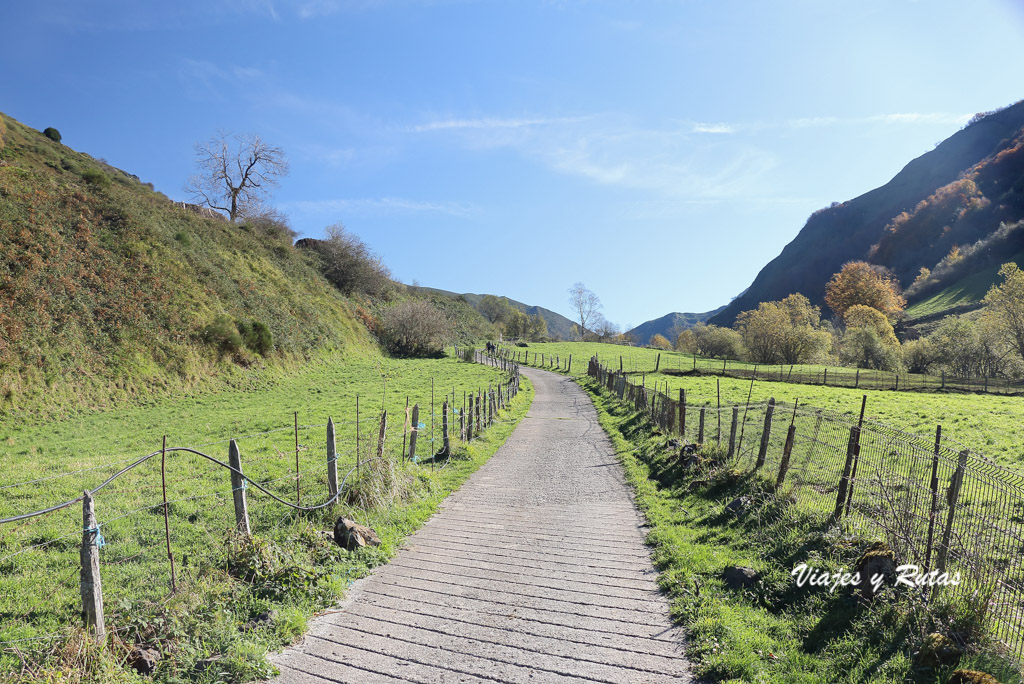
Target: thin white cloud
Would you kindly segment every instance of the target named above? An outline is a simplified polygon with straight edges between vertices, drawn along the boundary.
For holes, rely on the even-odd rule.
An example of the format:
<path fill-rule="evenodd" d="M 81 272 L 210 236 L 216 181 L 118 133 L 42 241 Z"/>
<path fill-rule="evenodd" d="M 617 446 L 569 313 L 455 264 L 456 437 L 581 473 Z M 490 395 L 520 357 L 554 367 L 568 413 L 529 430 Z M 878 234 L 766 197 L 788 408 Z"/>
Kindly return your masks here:
<path fill-rule="evenodd" d="M 385 215 L 427 213 L 439 213 L 464 218 L 480 213 L 477 208 L 466 203 L 450 202 L 424 201 L 393 197 L 377 198 L 335 199 L 287 202 L 280 204 L 284 210 L 309 215 L 319 215 L 331 214 L 342 218 L 347 215 Z"/>
<path fill-rule="evenodd" d="M 577 122 L 584 119 L 579 117 L 569 118 L 489 118 L 459 119 L 455 118 L 438 120 L 412 126 L 407 129 L 412 132 L 425 132 L 449 130 L 480 130 L 511 129 Z"/>
<path fill-rule="evenodd" d="M 875 116 L 870 118 L 871 121 L 879 121 L 885 123 L 902 123 L 913 124 L 917 123 L 936 124 L 954 124 L 961 125 L 967 123 L 973 115 L 969 114 L 931 113 L 895 113 Z"/>
<path fill-rule="evenodd" d="M 737 132 L 737 126 L 731 124 L 721 123 L 695 123 L 691 129 L 691 133 L 724 134 L 729 134 Z"/>

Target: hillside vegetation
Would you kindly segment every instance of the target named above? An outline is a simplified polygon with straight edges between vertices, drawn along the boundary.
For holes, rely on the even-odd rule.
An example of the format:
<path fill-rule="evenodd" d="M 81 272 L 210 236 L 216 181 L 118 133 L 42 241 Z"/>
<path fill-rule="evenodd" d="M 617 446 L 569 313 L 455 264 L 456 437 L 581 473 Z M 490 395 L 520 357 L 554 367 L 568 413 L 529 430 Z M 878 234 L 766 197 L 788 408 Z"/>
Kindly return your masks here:
<path fill-rule="evenodd" d="M 327 283 L 308 254 L 293 248 L 288 230 L 228 224 L 171 201 L 135 177 L 67 147 L 1 114 L 3 144 L 0 150 L 0 415 L 42 416 L 140 399 L 159 392 L 178 392 L 212 384 L 244 386 L 258 381 L 261 370 L 329 349 L 374 349 L 350 302 Z"/>
<path fill-rule="evenodd" d="M 749 289 L 730 303 L 711 323 L 729 326 L 741 311 L 753 309 L 761 302 L 777 300 L 799 291 L 817 305 L 824 301 L 824 283 L 848 261 L 865 259 L 873 264 L 890 268 L 907 291 L 910 304 L 975 272 L 1006 260 L 1024 247 L 1017 232 L 1006 228 L 1024 218 L 1024 101 L 1000 110 L 977 116 L 969 125 L 909 164 L 888 183 L 857 198 L 815 211 L 793 241 L 757 275 Z M 923 267 L 931 273 L 914 287 Z"/>

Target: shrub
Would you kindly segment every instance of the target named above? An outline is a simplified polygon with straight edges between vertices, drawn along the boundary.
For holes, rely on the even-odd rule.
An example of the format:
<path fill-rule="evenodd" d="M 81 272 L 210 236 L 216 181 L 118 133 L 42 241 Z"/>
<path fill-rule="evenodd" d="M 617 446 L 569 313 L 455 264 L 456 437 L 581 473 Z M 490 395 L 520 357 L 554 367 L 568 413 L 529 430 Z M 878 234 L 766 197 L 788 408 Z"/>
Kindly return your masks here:
<path fill-rule="evenodd" d="M 82 179 L 91 185 L 97 188 L 106 188 L 112 183 L 109 177 L 99 169 L 90 168 L 83 171 L 81 174 Z"/>
<path fill-rule="evenodd" d="M 184 231 L 178 231 L 174 236 L 175 240 L 185 247 L 189 247 L 191 244 L 191 239 L 189 235 Z"/>
<path fill-rule="evenodd" d="M 323 272 L 328 281 L 345 294 L 361 293 L 376 296 L 387 294 L 393 288 L 389 272 L 378 257 L 356 236 L 350 233 L 339 223 L 327 228 L 327 240 L 313 242 L 312 246 L 320 255 L 323 261 Z"/>
<path fill-rule="evenodd" d="M 426 301 L 404 301 L 387 309 L 382 316 L 379 333 L 382 342 L 391 353 L 402 356 L 432 356 L 440 354 L 449 334 L 450 324 L 446 317 L 436 308 Z"/>
<path fill-rule="evenodd" d="M 271 331 L 264 323 L 257 321 L 246 323 L 243 320 L 236 323 L 239 334 L 243 342 L 246 347 L 262 356 L 266 356 L 273 348 L 273 337 Z"/>
<path fill-rule="evenodd" d="M 928 373 L 931 368 L 939 362 L 939 352 L 929 339 L 917 339 L 903 343 L 903 353 L 904 363 L 908 372 L 924 374 Z"/>
<path fill-rule="evenodd" d="M 55 142 L 60 143 L 62 139 L 60 132 L 56 129 L 52 127 L 47 127 L 43 132 L 44 135 Z"/>
<path fill-rule="evenodd" d="M 222 354 L 235 354 L 243 347 L 243 340 L 236 325 L 230 316 L 221 313 L 213 321 L 202 329 L 200 336 L 204 342 L 213 346 Z"/>

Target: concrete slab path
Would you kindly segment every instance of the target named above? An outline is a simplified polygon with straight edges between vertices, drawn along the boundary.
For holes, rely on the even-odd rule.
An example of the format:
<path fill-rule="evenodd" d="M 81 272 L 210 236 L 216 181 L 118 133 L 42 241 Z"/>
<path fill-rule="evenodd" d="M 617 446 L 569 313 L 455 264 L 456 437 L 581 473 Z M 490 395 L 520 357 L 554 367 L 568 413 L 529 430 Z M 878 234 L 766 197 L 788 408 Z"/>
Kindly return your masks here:
<path fill-rule="evenodd" d="M 536 390 L 531 410 L 500 450 L 442 505 L 442 509 L 413 536 L 394 560 L 355 584 L 339 609 L 314 620 L 303 642 L 272 658 L 282 673 L 277 684 L 340 682 L 676 682 L 690 680 L 680 634 L 669 621 L 667 600 L 660 594 L 644 537 L 645 530 L 622 471 L 589 397 L 571 380 L 550 372 L 523 368 Z"/>

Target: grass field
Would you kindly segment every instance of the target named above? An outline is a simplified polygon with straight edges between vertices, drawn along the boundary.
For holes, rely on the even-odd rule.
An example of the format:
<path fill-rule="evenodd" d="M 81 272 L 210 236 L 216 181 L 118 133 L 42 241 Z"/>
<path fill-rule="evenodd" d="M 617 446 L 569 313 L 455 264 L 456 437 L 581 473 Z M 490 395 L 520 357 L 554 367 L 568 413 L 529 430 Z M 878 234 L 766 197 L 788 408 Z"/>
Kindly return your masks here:
<path fill-rule="evenodd" d="M 157 681 L 244 681 L 266 673 L 265 653 L 300 634 L 307 615 L 337 599 L 350 581 L 393 554 L 399 540 L 429 516 L 441 499 L 495 450 L 530 403 L 531 391 L 521 392 L 509 413 L 479 441 L 457 450 L 461 457 L 443 469 L 424 464 L 379 472 L 379 486 L 367 494 L 371 478 L 359 490 L 365 496 L 393 503 L 369 509 L 346 505 L 311 514 L 296 514 L 251 488 L 248 497 L 255 542 L 246 544 L 229 534 L 234 522 L 229 472 L 196 456 L 173 454 L 166 463 L 171 537 L 180 588 L 178 596 L 164 604 L 171 587 L 161 502 L 160 458 L 155 458 L 96 494 L 96 511 L 105 543 L 100 553 L 108 627 L 127 630 L 119 637 L 152 642 L 166 653 Z M 149 405 L 99 412 L 59 423 L 6 425 L 0 430 L 3 472 L 0 476 L 0 519 L 78 497 L 84 488 L 94 488 L 126 462 L 159 449 L 163 433 L 171 446 L 191 446 L 226 461 L 229 438 L 238 438 L 245 474 L 287 500 L 296 499 L 294 412 L 298 411 L 302 502 L 307 506 L 327 500 L 325 424 L 330 415 L 336 422 L 340 480 L 355 463 L 356 395 L 360 395 L 360 435 L 364 459 L 376 439 L 382 402 L 389 415 L 385 454 L 395 463 L 402 444 L 406 397 L 421 406 L 419 453 L 429 455 L 441 442 L 441 403 L 454 389 L 460 410 L 464 392 L 504 381 L 496 369 L 452 360 L 398 360 L 356 355 L 323 357 L 300 372 L 251 392 L 233 391 L 184 399 L 154 400 Z M 8 679 L 24 663 L 42 663 L 40 670 L 78 670 L 84 680 L 107 681 L 122 677 L 116 662 L 125 654 L 116 647 L 72 665 L 67 650 L 53 650 L 70 636 L 74 647 L 79 623 L 78 554 L 82 525 L 80 504 L 45 516 L 0 527 L 0 674 Z M 325 541 L 317 530 L 330 529 L 339 511 L 374 526 L 386 543 L 383 548 L 349 555 Z M 278 617 L 256 631 L 239 631 L 254 615 L 273 609 Z M 193 664 L 209 656 L 221 656 L 227 676 L 216 668 L 198 671 Z M 434 381 L 435 430 L 431 431 L 431 377 Z"/>
<path fill-rule="evenodd" d="M 859 390 L 778 382 L 756 381 L 752 390 L 750 380 L 704 376 L 682 376 L 651 372 L 655 367 L 658 350 L 606 344 L 562 342 L 532 345 L 518 352 L 530 351 L 530 365 L 534 365 L 534 354 L 556 355 L 565 367 L 569 354 L 573 356 L 571 374 L 576 377 L 586 376 L 588 359 L 595 354 L 610 367 L 617 368 L 621 354 L 625 371 L 645 372 L 648 386 L 668 387 L 671 396 L 676 397 L 679 389 L 685 389 L 688 405 L 714 405 L 717 401 L 717 382 L 721 387 L 722 405 L 744 404 L 750 391 L 752 403 L 772 398 L 789 403 L 798 400 L 803 404 L 853 415 L 859 414 L 862 396 L 867 395 L 866 417 L 914 434 L 926 435 L 934 434 L 936 425 L 941 424 L 945 435 L 1005 465 L 1024 468 L 1024 398 L 948 392 L 898 392 L 883 390 Z M 691 367 L 692 356 L 675 352 L 661 352 L 661 371 Z"/>
<path fill-rule="evenodd" d="M 998 273 L 1002 264 L 998 264 L 969 276 L 920 301 L 914 303 L 907 308 L 905 312 L 906 318 L 913 319 L 942 312 L 960 305 L 979 302 L 984 298 L 991 286 L 1001 281 Z M 1024 252 L 1020 252 L 1005 261 L 1011 261 L 1024 265 Z"/>
<path fill-rule="evenodd" d="M 757 476 L 741 476 L 731 469 L 682 471 L 667 436 L 654 436 L 648 420 L 605 392 L 590 379 L 581 382 L 594 398 L 602 425 L 611 437 L 651 529 L 648 537 L 660 575 L 659 584 L 670 595 L 673 615 L 688 628 L 688 654 L 695 663 L 695 674 L 711 681 L 803 683 L 820 682 L 945 682 L 952 667 L 926 668 L 915 662 L 914 652 L 928 632 L 937 628 L 964 634 L 976 629 L 968 613 L 937 602 L 927 614 L 914 592 L 888 591 L 870 605 L 861 604 L 849 591 L 795 586 L 789 570 L 802 561 L 828 572 L 851 568 L 868 542 L 817 516 L 772 496 L 769 485 Z M 958 664 L 994 673 L 1005 684 L 1019 684 L 1022 675 L 1012 662 L 996 656 L 989 646 L 983 645 Z M 748 590 L 729 590 L 721 576 L 727 566 L 749 566 L 761 574 L 760 582 Z M 739 517 L 725 513 L 724 505 L 738 496 L 748 496 L 748 511 Z M 712 459 L 722 456 L 711 446 L 705 456 Z"/>

